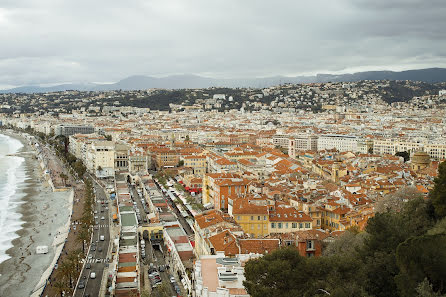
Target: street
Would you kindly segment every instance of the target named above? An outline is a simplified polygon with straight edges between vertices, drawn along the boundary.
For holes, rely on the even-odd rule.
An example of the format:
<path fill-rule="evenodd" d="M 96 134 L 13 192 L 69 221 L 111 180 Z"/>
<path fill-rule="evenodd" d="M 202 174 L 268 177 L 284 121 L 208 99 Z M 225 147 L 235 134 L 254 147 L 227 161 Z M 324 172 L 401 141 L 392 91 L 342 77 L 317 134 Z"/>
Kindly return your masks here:
<path fill-rule="evenodd" d="M 106 195 L 101 186 L 99 186 L 92 178 L 96 194 L 95 211 L 95 225 L 93 231 L 93 240 L 88 253 L 87 260 L 83 268 L 79 282 L 84 282 L 84 288 L 77 288 L 74 296 L 78 297 L 87 296 L 93 297 L 94 296 L 99 296 L 103 275 L 104 269 L 108 263 L 107 255 L 110 243 L 110 234 L 109 229 L 110 219 L 109 200 Z M 90 277 L 93 272 L 96 274 L 94 279 Z M 104 236 L 104 240 L 100 240 L 101 236 Z"/>

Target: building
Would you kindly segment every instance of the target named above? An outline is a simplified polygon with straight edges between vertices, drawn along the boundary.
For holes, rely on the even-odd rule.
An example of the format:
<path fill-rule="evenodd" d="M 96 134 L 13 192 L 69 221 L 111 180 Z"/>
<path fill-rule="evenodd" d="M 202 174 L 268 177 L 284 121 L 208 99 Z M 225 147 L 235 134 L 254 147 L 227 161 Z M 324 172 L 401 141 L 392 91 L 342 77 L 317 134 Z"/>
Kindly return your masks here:
<path fill-rule="evenodd" d="M 250 203 L 248 199 L 240 198 L 234 200 L 230 199 L 229 202 L 229 213 L 242 228 L 245 233 L 250 235 L 253 238 L 266 237 L 269 233 L 269 222 L 268 205 L 259 205 L 252 203 Z"/>
<path fill-rule="evenodd" d="M 155 147 L 149 149 L 151 156 L 153 164 L 155 165 L 158 170 L 164 168 L 166 168 L 178 166 L 179 160 L 180 162 L 180 157 L 179 153 L 175 150 L 165 147 Z"/>
<path fill-rule="evenodd" d="M 57 125 L 55 129 L 55 135 L 60 136 L 58 135 L 68 136 L 66 137 L 76 134 L 91 134 L 95 132 L 95 128 L 93 126 L 85 125 L 67 125 L 61 124 L 63 125 Z"/>
<path fill-rule="evenodd" d="M 243 282 L 245 280 L 243 263 L 240 261 L 240 257 L 234 258 L 225 257 L 222 253 L 217 255 L 209 255 L 201 256 L 199 260 L 197 260 L 194 266 L 194 273 L 193 275 L 195 283 L 194 296 L 199 297 L 247 297 L 249 296 L 244 287 Z"/>
<path fill-rule="evenodd" d="M 354 152 L 358 152 L 358 140 L 359 140 L 357 136 L 342 135 L 338 135 L 332 134 L 334 135 L 322 135 L 318 137 L 317 144 L 317 148 L 320 152 L 320 150 L 328 150 L 335 149 L 341 152 L 350 151 Z"/>
<path fill-rule="evenodd" d="M 430 164 L 430 157 L 428 153 L 421 151 L 417 151 L 419 152 L 414 153 L 411 159 L 411 169 L 415 171 L 418 171 L 427 168 Z"/>
<path fill-rule="evenodd" d="M 137 151 L 133 151 L 135 152 L 130 152 L 128 158 L 129 169 L 130 173 L 147 173 L 150 166 L 149 162 L 150 158 L 148 156 L 145 152 Z"/>
<path fill-rule="evenodd" d="M 115 169 L 121 171 L 128 171 L 129 169 L 129 149 L 130 149 L 128 145 L 117 143 L 115 146 L 115 156 L 114 154 Z"/>
<path fill-rule="evenodd" d="M 293 136 L 289 138 L 288 143 L 288 153 L 291 158 L 296 158 L 296 151 L 306 151 L 310 150 L 312 151 L 316 151 L 318 147 L 318 138 L 316 135 L 306 134 L 298 134 L 300 135 Z"/>
<path fill-rule="evenodd" d="M 93 141 L 90 147 L 87 151 L 86 158 L 86 164 L 87 170 L 94 173 L 98 177 L 105 177 L 114 176 L 115 164 L 114 159 L 115 154 L 114 147 L 114 143 L 111 141 Z"/>
<path fill-rule="evenodd" d="M 242 178 L 238 174 L 226 173 L 209 173 L 204 176 L 203 182 L 203 192 L 202 201 L 204 205 L 211 203 L 215 209 L 219 209 L 228 210 L 228 202 L 230 198 L 232 199 L 246 195 L 247 185 L 249 184 L 249 180 Z"/>
<path fill-rule="evenodd" d="M 269 206 L 269 233 L 287 233 L 297 231 L 312 230 L 313 219 L 308 215 L 301 211 L 299 211 L 295 208 L 289 205 L 279 204 L 274 205 L 276 206 Z"/>
<path fill-rule="evenodd" d="M 206 160 L 206 156 L 196 156 L 192 155 L 190 156 L 185 156 L 184 159 L 184 165 L 185 167 L 189 167 L 193 169 L 193 174 L 200 177 L 203 177 L 206 172 L 207 164 Z"/>

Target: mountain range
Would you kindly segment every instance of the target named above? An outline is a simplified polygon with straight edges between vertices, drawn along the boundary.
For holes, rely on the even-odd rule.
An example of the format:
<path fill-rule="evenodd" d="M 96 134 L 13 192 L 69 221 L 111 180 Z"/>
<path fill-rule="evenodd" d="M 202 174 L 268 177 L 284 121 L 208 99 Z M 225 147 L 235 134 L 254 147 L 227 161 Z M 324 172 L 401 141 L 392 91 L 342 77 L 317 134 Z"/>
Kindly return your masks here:
<path fill-rule="evenodd" d="M 240 87 L 247 87 L 260 88 L 287 83 L 314 83 L 337 82 L 351 82 L 365 80 L 402 80 L 421 81 L 429 83 L 446 82 L 446 68 L 429 68 L 425 69 L 410 70 L 398 72 L 392 71 L 371 71 L 337 75 L 329 74 L 318 74 L 314 76 L 300 76 L 292 77 L 280 76 L 261 78 L 231 79 L 217 79 L 188 74 L 182 75 L 175 75 L 159 78 L 148 76 L 138 75 L 129 77 L 112 84 L 98 84 L 92 83 L 70 84 L 62 84 L 49 87 L 33 86 L 23 86 L 5 90 L 0 90 L 0 93 L 36 93 L 53 92 L 69 90 L 90 91 L 123 90 L 133 90 L 157 88 L 168 89 L 200 88 L 219 87 L 227 87 L 231 88 Z"/>

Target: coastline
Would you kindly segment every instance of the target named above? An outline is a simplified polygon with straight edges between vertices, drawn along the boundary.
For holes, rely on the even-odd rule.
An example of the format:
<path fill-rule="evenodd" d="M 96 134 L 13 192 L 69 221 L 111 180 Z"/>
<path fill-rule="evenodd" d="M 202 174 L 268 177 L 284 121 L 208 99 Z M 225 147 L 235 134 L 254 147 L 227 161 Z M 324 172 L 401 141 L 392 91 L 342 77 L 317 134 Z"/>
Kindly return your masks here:
<path fill-rule="evenodd" d="M 23 195 L 20 206 L 16 209 L 22 216 L 21 229 L 15 232 L 20 236 L 12 241 L 12 247 L 6 251 L 10 258 L 0 264 L 0 291 L 7 296 L 29 296 L 39 286 L 47 271 L 51 272 L 53 265 L 57 260 L 64 241 L 69 229 L 71 213 L 73 191 L 65 192 L 53 192 L 48 182 L 44 177 L 36 152 L 25 137 L 8 131 L 0 131 L 0 133 L 19 140 L 24 146 L 14 155 L 24 158 L 23 166 L 27 177 L 21 186 L 20 191 Z M 49 249 L 48 253 L 43 255 L 37 255 L 35 251 L 38 245 L 47 245 Z M 59 232 L 59 237 L 54 236 Z"/>

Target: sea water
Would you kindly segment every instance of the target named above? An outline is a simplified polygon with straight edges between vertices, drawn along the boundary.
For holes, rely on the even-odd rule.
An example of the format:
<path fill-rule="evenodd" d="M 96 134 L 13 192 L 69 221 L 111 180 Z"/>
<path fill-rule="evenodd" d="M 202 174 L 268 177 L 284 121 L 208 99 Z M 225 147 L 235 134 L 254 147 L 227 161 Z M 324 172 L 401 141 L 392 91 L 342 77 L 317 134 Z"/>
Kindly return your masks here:
<path fill-rule="evenodd" d="M 26 179 L 26 174 L 24 166 L 24 158 L 11 155 L 16 153 L 24 146 L 21 142 L 11 137 L 0 134 L 0 264 L 11 257 L 5 253 L 12 245 L 12 241 L 19 236 L 16 232 L 22 228 L 23 221 L 21 219 L 22 215 L 19 212 L 19 205 L 23 203 L 21 200 L 25 194 L 21 191 Z"/>

